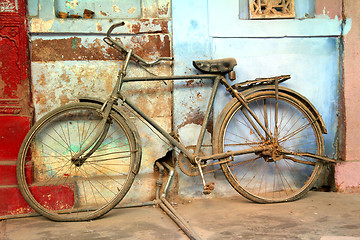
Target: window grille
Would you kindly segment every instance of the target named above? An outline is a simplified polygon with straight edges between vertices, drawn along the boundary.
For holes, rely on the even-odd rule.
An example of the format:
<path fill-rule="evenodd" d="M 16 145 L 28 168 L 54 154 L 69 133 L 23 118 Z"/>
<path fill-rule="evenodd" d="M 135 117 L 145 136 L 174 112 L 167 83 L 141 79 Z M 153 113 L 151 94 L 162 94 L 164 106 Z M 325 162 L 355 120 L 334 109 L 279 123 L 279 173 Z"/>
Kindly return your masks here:
<path fill-rule="evenodd" d="M 295 18 L 295 15 L 294 0 L 249 0 L 250 16 L 251 19 L 256 19 L 277 18 Z"/>

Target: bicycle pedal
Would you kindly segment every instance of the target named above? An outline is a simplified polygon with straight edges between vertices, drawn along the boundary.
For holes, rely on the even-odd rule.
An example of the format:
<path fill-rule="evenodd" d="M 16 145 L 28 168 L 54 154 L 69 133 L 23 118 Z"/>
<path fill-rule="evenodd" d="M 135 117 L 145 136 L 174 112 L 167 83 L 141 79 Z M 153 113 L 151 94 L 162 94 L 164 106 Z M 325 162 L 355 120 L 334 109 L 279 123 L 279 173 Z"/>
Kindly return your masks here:
<path fill-rule="evenodd" d="M 203 193 L 207 195 L 211 193 L 214 189 L 214 182 L 207 184 L 204 186 L 204 190 Z"/>

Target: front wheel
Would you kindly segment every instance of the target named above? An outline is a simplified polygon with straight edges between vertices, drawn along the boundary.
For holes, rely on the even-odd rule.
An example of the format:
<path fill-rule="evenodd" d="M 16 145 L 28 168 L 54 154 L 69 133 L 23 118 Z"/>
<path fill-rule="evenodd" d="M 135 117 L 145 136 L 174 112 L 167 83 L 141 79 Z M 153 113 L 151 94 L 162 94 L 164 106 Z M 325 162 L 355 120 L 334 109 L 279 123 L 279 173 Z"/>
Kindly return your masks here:
<path fill-rule="evenodd" d="M 124 118 L 113 110 L 109 117 L 110 127 L 103 141 L 93 154 L 80 165 L 72 157 L 91 141 L 101 124 L 102 117 L 99 111 L 100 105 L 89 103 L 76 103 L 61 107 L 51 112 L 38 121 L 31 129 L 24 140 L 19 153 L 17 164 L 17 176 L 20 189 L 25 199 L 32 208 L 43 216 L 56 221 L 81 221 L 93 219 L 101 216 L 113 208 L 127 193 L 133 181 L 140 163 L 141 149 L 136 140 L 132 127 L 127 124 Z"/>
<path fill-rule="evenodd" d="M 230 102 L 220 115 L 215 131 L 215 149 L 218 153 L 241 150 L 262 146 L 272 146 L 270 150 L 256 153 L 234 156 L 232 160 L 221 165 L 223 171 L 230 184 L 243 196 L 253 201 L 261 203 L 268 203 L 292 201 L 302 197 L 315 183 L 322 169 L 323 163 L 308 157 L 281 154 L 281 150 L 295 152 L 306 152 L 323 155 L 324 149 L 322 134 L 317 120 L 309 110 L 296 98 L 283 92 L 279 92 L 277 125 L 279 130 L 275 131 L 275 90 L 253 92 L 246 97 L 249 107 L 272 136 L 273 140 L 265 134 L 258 124 L 254 123 L 264 137 L 260 138 L 253 126 L 249 122 L 244 114 L 245 110 L 243 105 L 235 99 Z M 278 137 L 274 137 L 276 131 Z"/>

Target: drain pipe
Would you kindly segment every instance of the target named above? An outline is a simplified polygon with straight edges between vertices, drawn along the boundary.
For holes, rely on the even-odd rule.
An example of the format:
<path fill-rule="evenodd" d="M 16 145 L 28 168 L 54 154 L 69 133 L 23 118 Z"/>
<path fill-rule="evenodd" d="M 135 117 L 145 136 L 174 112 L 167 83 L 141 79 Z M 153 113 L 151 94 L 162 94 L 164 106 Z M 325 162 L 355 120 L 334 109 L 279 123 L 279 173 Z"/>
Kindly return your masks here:
<path fill-rule="evenodd" d="M 156 198 L 152 201 L 148 201 L 137 203 L 122 204 L 116 207 L 115 208 L 115 209 L 126 208 L 138 207 L 149 206 L 157 205 L 161 203 L 160 197 L 160 189 L 163 183 L 163 178 L 165 169 L 164 166 L 159 163 L 159 161 L 156 161 L 155 164 L 158 167 L 159 171 L 159 177 L 157 181 L 156 182 L 156 192 L 155 194 Z"/>
<path fill-rule="evenodd" d="M 157 160 L 156 165 L 158 166 L 160 175 L 158 180 L 157 183 L 156 196 L 156 200 L 159 204 L 160 208 L 164 210 L 167 214 L 182 230 L 189 238 L 190 239 L 195 240 L 199 240 L 201 239 L 191 228 L 186 222 L 176 211 L 166 199 L 166 194 L 169 187 L 172 179 L 174 175 L 174 170 L 170 165 L 165 162 L 160 163 Z M 163 192 L 160 197 L 160 189 L 162 185 L 164 172 L 164 165 L 169 171 L 169 176 L 167 180 L 166 184 L 163 190 Z"/>
<path fill-rule="evenodd" d="M 155 196 L 155 200 L 153 201 L 155 201 L 159 204 L 161 203 L 160 196 L 160 190 L 163 184 L 163 180 L 164 172 L 165 169 L 164 166 L 157 161 L 155 163 L 159 170 L 159 177 L 157 181 L 156 182 L 156 187 L 157 185 Z"/>

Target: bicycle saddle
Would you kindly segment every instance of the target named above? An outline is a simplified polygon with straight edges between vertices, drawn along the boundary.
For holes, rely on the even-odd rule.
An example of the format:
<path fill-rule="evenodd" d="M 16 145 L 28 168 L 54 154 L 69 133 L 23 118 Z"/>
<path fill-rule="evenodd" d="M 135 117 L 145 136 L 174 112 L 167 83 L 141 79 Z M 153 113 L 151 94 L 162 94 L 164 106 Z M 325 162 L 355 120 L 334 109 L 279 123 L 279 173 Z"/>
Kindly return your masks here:
<path fill-rule="evenodd" d="M 233 69 L 237 64 L 236 59 L 232 58 L 223 58 L 225 59 L 207 60 L 201 60 L 193 61 L 193 66 L 198 70 L 205 73 L 227 73 L 233 70 Z"/>

